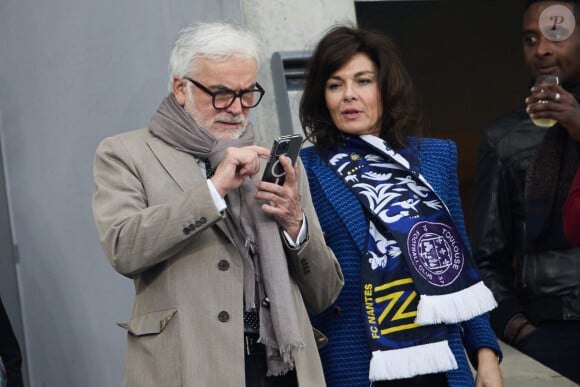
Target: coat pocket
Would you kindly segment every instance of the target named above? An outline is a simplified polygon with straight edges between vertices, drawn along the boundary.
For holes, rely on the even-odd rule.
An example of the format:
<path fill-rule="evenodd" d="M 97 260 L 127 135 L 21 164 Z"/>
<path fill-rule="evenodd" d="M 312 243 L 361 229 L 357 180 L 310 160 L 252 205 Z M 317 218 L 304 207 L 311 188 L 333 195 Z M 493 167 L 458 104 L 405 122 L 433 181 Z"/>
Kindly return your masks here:
<path fill-rule="evenodd" d="M 127 340 L 128 344 L 126 356 L 123 386 L 153 387 L 182 387 L 181 364 L 180 354 L 181 352 L 179 336 L 179 315 L 175 307 L 133 316 L 128 324 L 117 324 L 127 330 L 128 334 Z"/>
<path fill-rule="evenodd" d="M 177 308 L 174 307 L 166 309 L 152 312 L 132 317 L 129 323 L 118 323 L 119 326 L 125 329 L 130 333 L 136 336 L 152 335 L 161 333 L 172 319 L 177 311 Z"/>

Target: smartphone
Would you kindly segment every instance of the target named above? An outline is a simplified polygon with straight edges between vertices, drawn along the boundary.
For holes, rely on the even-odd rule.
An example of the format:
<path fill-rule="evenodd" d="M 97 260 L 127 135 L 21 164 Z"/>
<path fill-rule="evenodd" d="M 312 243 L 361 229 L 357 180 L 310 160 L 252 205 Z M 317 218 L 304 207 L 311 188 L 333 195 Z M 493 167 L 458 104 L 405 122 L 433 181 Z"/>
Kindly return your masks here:
<path fill-rule="evenodd" d="M 303 139 L 301 135 L 297 134 L 292 134 L 279 137 L 274 140 L 270 157 L 266 166 L 262 179 L 264 181 L 275 183 L 281 185 L 284 183 L 285 177 L 285 172 L 283 167 L 279 161 L 279 156 L 285 156 L 289 158 L 294 166 L 302 145 Z"/>

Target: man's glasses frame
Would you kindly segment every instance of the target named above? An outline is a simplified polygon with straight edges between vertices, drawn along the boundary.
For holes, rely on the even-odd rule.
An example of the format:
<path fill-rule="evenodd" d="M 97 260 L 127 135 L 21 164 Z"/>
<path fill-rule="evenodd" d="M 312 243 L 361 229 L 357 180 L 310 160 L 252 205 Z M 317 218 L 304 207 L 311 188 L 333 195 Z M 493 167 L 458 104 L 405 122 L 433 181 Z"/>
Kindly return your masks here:
<path fill-rule="evenodd" d="M 256 82 L 254 89 L 248 89 L 237 92 L 230 90 L 222 90 L 215 92 L 212 91 L 200 83 L 187 76 L 183 78 L 190 82 L 205 93 L 212 97 L 212 105 L 217 110 L 221 110 L 229 108 L 234 102 L 236 98 L 240 98 L 241 106 L 244 108 L 254 108 L 259 104 L 265 92 L 265 91 L 260 84 Z M 243 96 L 248 96 L 252 97 L 252 103 L 248 105 Z M 260 96 L 255 96 L 257 92 Z"/>

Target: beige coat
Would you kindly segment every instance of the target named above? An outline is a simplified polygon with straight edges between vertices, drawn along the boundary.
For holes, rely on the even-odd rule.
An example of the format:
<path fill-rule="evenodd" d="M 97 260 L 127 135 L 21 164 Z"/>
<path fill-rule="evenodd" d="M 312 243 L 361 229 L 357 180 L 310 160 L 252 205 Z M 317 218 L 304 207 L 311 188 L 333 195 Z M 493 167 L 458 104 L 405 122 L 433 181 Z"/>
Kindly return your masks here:
<path fill-rule="evenodd" d="M 239 387 L 244 385 L 243 323 L 242 315 L 243 293 L 242 262 L 222 217 L 213 204 L 205 179 L 192 156 L 176 150 L 151 134 L 146 128 L 104 139 L 97 149 L 94 166 L 95 188 L 93 199 L 93 214 L 102 246 L 113 267 L 120 273 L 134 280 L 136 294 L 131 319 L 125 326 L 129 333 L 124 376 L 124 387 Z M 301 332 L 305 341 L 305 349 L 297 351 L 295 362 L 300 387 L 319 387 L 325 385 L 320 361 L 307 312 L 318 313 L 330 305 L 336 298 L 343 284 L 342 272 L 334 255 L 326 245 L 310 199 L 306 176 L 302 168 L 299 178 L 302 203 L 308 224 L 309 236 L 300 250 L 286 249 Z"/>

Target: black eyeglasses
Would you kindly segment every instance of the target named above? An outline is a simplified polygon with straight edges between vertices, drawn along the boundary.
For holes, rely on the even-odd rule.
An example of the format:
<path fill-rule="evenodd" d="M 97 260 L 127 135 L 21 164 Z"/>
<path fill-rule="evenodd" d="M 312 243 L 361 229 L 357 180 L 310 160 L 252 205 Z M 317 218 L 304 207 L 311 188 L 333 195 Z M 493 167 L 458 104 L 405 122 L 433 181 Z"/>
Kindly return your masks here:
<path fill-rule="evenodd" d="M 257 82 L 254 89 L 241 90 L 239 93 L 232 90 L 222 90 L 215 92 L 213 92 L 198 82 L 188 77 L 183 78 L 189 81 L 201 90 L 212 97 L 212 104 L 214 108 L 219 110 L 228 108 L 234 103 L 235 99 L 239 97 L 243 108 L 253 108 L 259 104 L 265 92 L 265 91 Z"/>

